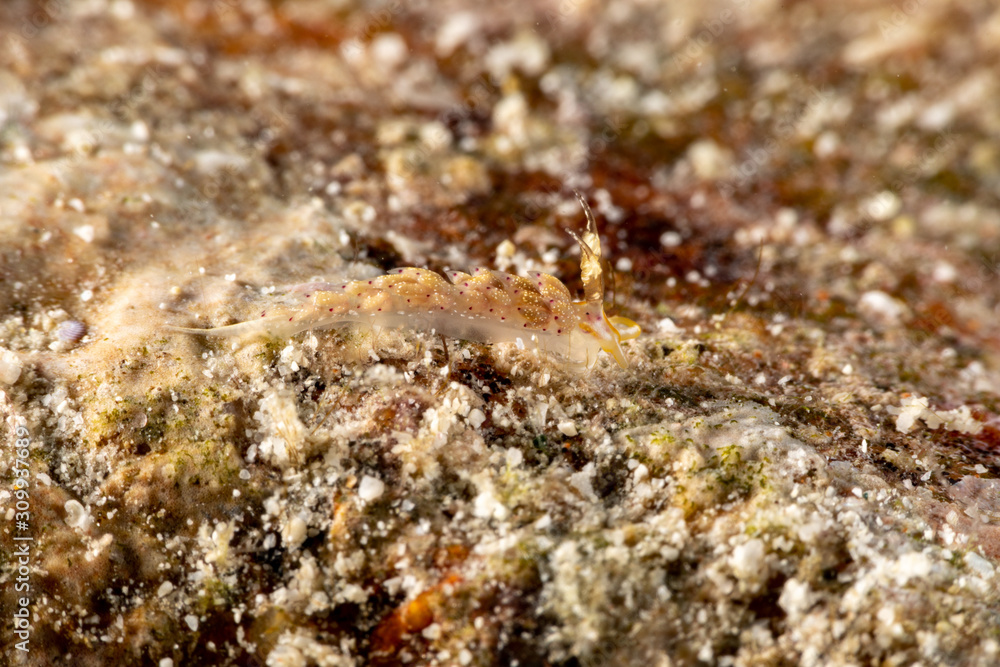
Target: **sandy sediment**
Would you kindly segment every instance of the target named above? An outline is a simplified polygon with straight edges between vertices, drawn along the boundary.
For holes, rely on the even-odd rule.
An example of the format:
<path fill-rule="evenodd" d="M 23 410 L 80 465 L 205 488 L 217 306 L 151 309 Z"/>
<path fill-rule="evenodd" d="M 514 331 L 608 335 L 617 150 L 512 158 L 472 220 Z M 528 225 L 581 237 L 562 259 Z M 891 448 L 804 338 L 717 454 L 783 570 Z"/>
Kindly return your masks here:
<path fill-rule="evenodd" d="M 0 10 L 0 461 L 2 651 L 9 664 L 297 665 L 993 665 L 1000 659 L 1000 534 L 998 321 L 1000 240 L 997 52 L 1000 12 L 989 2 L 706 3 L 588 2 L 383 4 L 117 0 L 82 3 L 4 3 Z M 583 227 L 574 188 L 593 204 L 610 270 L 606 310 L 638 321 L 645 333 L 624 345 L 631 366 L 622 370 L 608 356 L 583 375 L 519 346 L 443 341 L 429 330 L 349 328 L 254 341 L 192 337 L 166 328 L 224 326 L 292 301 L 291 285 L 366 279 L 403 266 L 550 272 L 581 295 L 578 249 L 564 230 Z M 24 637 L 12 619 L 31 613 Z"/>

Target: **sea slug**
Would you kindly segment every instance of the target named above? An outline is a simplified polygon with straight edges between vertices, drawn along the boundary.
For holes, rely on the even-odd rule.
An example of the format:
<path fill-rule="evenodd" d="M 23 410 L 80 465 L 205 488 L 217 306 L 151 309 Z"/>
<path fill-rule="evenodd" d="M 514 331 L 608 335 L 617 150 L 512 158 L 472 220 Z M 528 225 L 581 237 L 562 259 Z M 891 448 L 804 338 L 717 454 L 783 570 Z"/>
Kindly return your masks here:
<path fill-rule="evenodd" d="M 628 364 L 619 342 L 636 338 L 642 332 L 636 323 L 624 317 L 607 317 L 603 307 L 604 293 L 600 243 L 593 214 L 585 199 L 577 194 L 587 217 L 587 228 L 581 237 L 571 232 L 581 249 L 581 272 L 585 295 L 583 301 L 574 301 L 567 287 L 555 277 L 541 272 L 529 272 L 528 278 L 478 267 L 470 274 L 457 271 L 447 272 L 447 280 L 429 269 L 401 268 L 372 279 L 338 283 L 309 283 L 292 288 L 304 301 L 299 307 L 264 310 L 257 319 L 212 329 L 171 328 L 182 332 L 220 336 L 262 336 L 285 338 L 304 330 L 353 324 L 390 328 L 403 327 L 433 331 L 441 335 L 488 344 L 510 342 L 548 352 L 572 364 L 594 365 L 601 349 L 613 357 L 624 369 Z"/>

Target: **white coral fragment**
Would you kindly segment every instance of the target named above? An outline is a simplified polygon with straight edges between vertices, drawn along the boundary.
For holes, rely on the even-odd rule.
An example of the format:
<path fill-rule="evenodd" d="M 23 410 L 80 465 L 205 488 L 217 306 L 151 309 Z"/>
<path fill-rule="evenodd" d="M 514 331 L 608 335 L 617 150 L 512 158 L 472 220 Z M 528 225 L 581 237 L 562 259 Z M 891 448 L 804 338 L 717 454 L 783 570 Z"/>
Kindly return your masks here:
<path fill-rule="evenodd" d="M 370 502 L 376 500 L 383 495 L 385 488 L 385 484 L 380 479 L 370 476 L 364 476 L 361 481 L 358 490 L 358 494 L 361 499 L 366 502 Z"/>
<path fill-rule="evenodd" d="M 946 430 L 952 430 L 967 434 L 976 435 L 982 430 L 983 425 L 972 417 L 971 412 L 968 406 L 963 406 L 949 411 L 933 410 L 929 409 L 929 399 L 918 395 L 903 397 L 900 408 L 890 407 L 886 411 L 897 416 L 896 423 L 897 432 L 908 433 L 913 429 L 918 420 L 922 420 L 926 426 L 932 429 L 937 429 L 943 425 Z"/>
<path fill-rule="evenodd" d="M 306 428 L 299 418 L 294 398 L 288 391 L 279 391 L 271 389 L 267 391 L 260 403 L 260 409 L 253 416 L 261 425 L 261 431 L 264 436 L 259 446 L 260 453 L 263 458 L 280 468 L 288 468 L 292 463 L 294 457 L 305 442 Z"/>

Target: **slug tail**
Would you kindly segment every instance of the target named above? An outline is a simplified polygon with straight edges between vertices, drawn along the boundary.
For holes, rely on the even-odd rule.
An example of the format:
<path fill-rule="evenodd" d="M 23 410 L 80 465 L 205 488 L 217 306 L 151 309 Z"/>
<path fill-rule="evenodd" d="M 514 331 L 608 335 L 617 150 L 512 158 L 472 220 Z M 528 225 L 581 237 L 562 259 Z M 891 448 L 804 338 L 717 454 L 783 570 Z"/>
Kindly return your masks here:
<path fill-rule="evenodd" d="M 272 337 L 281 333 L 271 330 L 273 326 L 268 326 L 269 322 L 251 320 L 230 325 L 204 329 L 166 325 L 167 330 L 196 335 L 236 338 L 267 337 Z"/>

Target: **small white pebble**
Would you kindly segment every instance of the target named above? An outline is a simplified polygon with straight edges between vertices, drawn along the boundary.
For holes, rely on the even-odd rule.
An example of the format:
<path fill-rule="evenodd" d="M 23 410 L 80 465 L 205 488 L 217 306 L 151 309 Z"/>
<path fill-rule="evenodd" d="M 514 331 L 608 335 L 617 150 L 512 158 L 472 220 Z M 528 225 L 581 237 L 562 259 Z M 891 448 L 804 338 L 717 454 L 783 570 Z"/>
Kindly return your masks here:
<path fill-rule="evenodd" d="M 471 410 L 467 418 L 468 421 L 473 428 L 479 429 L 486 419 L 485 414 L 480 409 L 476 408 Z"/>
<path fill-rule="evenodd" d="M 559 422 L 557 426 L 558 430 L 564 435 L 571 437 L 578 435 L 578 431 L 573 421 L 568 420 L 564 420 Z"/>
<path fill-rule="evenodd" d="M 137 119 L 130 127 L 130 134 L 134 140 L 144 142 L 149 140 L 150 135 L 148 127 L 145 122 Z"/>
<path fill-rule="evenodd" d="M 987 579 L 993 577 L 995 570 L 991 562 L 973 551 L 965 553 L 964 561 L 966 566 L 978 576 Z"/>
<path fill-rule="evenodd" d="M 518 467 L 523 461 L 523 454 L 521 450 L 512 447 L 506 450 L 506 459 L 507 465 L 511 468 Z"/>
<path fill-rule="evenodd" d="M 907 307 L 900 301 L 880 290 L 871 290 L 863 294 L 858 301 L 857 308 L 862 317 L 872 323 L 887 326 L 897 325 L 907 314 Z"/>
<path fill-rule="evenodd" d="M 366 502 L 371 502 L 381 497 L 385 489 L 385 484 L 380 480 L 374 477 L 365 475 L 362 479 L 358 488 L 358 494 L 361 499 Z"/>
<path fill-rule="evenodd" d="M 17 381 L 20 376 L 22 368 L 20 357 L 13 352 L 0 347 L 0 384 L 12 385 Z"/>
<path fill-rule="evenodd" d="M 934 267 L 932 277 L 935 282 L 944 283 L 953 283 L 959 275 L 955 267 L 947 262 L 939 261 Z"/>
<path fill-rule="evenodd" d="M 163 658 L 158 663 L 159 667 L 174 667 L 174 661 L 170 658 Z"/>
<path fill-rule="evenodd" d="M 73 233 L 87 243 L 93 242 L 95 238 L 95 230 L 93 225 L 83 225 L 74 228 Z M 71 200 L 75 202 L 80 200 Z"/>
<path fill-rule="evenodd" d="M 682 242 L 682 237 L 677 231 L 667 231 L 662 234 L 659 239 L 661 245 L 668 248 L 680 246 Z"/>
<path fill-rule="evenodd" d="M 639 464 L 635 469 L 633 475 L 633 482 L 637 485 L 643 483 L 649 476 L 649 472 L 648 467 L 644 464 Z"/>
<path fill-rule="evenodd" d="M 876 221 L 886 221 L 897 215 L 901 208 L 901 200 L 894 192 L 886 190 L 870 198 L 862 203 L 862 211 Z"/>
<path fill-rule="evenodd" d="M 766 549 L 764 544 L 760 539 L 755 538 L 735 547 L 729 559 L 729 563 L 735 576 L 742 580 L 754 580 L 763 575 L 766 555 Z"/>
<path fill-rule="evenodd" d="M 289 522 L 284 525 L 282 532 L 283 544 L 291 548 L 297 548 L 304 540 L 307 534 L 307 524 L 301 517 L 296 515 Z"/>
<path fill-rule="evenodd" d="M 157 596 L 162 598 L 170 594 L 174 589 L 174 587 L 172 583 L 168 581 L 164 581 L 159 587 L 157 591 Z"/>
<path fill-rule="evenodd" d="M 384 66 L 389 68 L 397 66 L 406 60 L 409 51 L 407 45 L 400 35 L 393 33 L 382 33 L 373 39 L 371 43 L 371 52 L 374 60 Z"/>
<path fill-rule="evenodd" d="M 185 622 L 192 631 L 197 631 L 198 627 L 198 619 L 196 616 L 189 614 L 184 617 Z"/>
<path fill-rule="evenodd" d="M 778 601 L 779 606 L 788 614 L 790 618 L 799 619 L 810 607 L 814 601 L 814 596 L 811 590 L 808 582 L 800 581 L 792 577 L 786 581 Z"/>
<path fill-rule="evenodd" d="M 23 144 L 20 144 L 14 147 L 13 155 L 16 162 L 23 163 L 29 163 L 33 160 L 31 151 L 29 147 Z"/>
<path fill-rule="evenodd" d="M 676 325 L 672 319 L 668 317 L 665 317 L 657 322 L 657 328 L 660 333 L 675 333 L 681 331 Z"/>
<path fill-rule="evenodd" d="M 234 282 L 236 279 L 236 275 L 237 274 L 234 273 L 230 274 L 226 274 L 225 276 L 225 280 L 229 282 Z"/>
<path fill-rule="evenodd" d="M 578 491 L 590 502 L 596 502 L 599 500 L 593 489 L 592 481 L 595 471 L 595 464 L 592 462 L 587 464 L 580 471 L 570 475 L 570 485 Z"/>
<path fill-rule="evenodd" d="M 505 240 L 499 244 L 496 249 L 497 257 L 509 259 L 513 257 L 516 251 L 516 246 L 509 240 Z"/>
<path fill-rule="evenodd" d="M 87 289 L 80 293 L 79 297 L 81 301 L 86 302 L 90 301 L 94 295 L 93 290 Z"/>
<path fill-rule="evenodd" d="M 835 152 L 839 144 L 839 139 L 837 135 L 830 131 L 826 131 L 819 136 L 816 141 L 813 149 L 816 156 L 822 159 L 827 158 Z"/>

